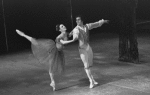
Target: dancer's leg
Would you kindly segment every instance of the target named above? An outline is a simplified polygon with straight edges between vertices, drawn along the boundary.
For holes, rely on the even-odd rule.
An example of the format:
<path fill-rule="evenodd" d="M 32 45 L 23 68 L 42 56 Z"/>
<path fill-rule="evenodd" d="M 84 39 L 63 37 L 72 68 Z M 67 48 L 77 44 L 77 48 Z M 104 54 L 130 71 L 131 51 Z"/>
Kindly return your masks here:
<path fill-rule="evenodd" d="M 49 73 L 51 81 L 50 85 L 53 89 L 54 92 L 55 90 L 55 84 L 54 77 L 53 73 L 49 71 Z"/>
<path fill-rule="evenodd" d="M 90 83 L 90 84 L 89 88 L 93 88 L 94 87 L 94 83 L 92 79 L 91 72 L 91 70 L 89 68 L 85 68 L 85 71 L 89 79 Z"/>
<path fill-rule="evenodd" d="M 27 35 L 19 30 L 16 29 L 16 31 L 20 36 L 24 37 L 28 40 L 33 44 L 37 45 L 38 44 L 36 40 L 34 38 Z"/>
<path fill-rule="evenodd" d="M 87 50 L 88 52 L 88 61 L 91 67 L 93 64 L 93 52 L 91 47 L 89 45 L 89 49 Z M 92 80 L 96 86 L 97 84 L 99 83 L 95 81 L 92 74 L 91 73 Z"/>
<path fill-rule="evenodd" d="M 19 30 L 16 29 L 16 32 L 21 36 L 26 37 L 24 38 L 28 39 L 31 43 L 32 37 L 29 36 Z"/>
<path fill-rule="evenodd" d="M 90 69 L 89 70 L 88 57 L 86 51 L 84 52 L 85 51 L 81 51 L 85 53 L 81 53 L 80 56 L 83 63 L 84 63 L 85 71 L 89 79 L 90 83 L 90 84 L 89 88 L 93 88 L 94 86 L 94 82 L 93 82 Z"/>

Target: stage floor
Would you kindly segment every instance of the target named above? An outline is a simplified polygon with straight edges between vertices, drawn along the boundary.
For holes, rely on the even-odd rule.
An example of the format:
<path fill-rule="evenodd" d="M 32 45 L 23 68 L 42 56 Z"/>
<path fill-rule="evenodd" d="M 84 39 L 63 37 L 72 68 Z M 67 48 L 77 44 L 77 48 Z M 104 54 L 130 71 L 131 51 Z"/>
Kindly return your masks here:
<path fill-rule="evenodd" d="M 100 83 L 92 89 L 89 89 L 89 83 L 86 74 L 85 75 L 83 64 L 80 59 L 78 52 L 78 46 L 77 42 L 71 44 L 66 46 L 64 51 L 66 60 L 66 72 L 61 75 L 56 75 L 55 78 L 57 83 L 56 88 L 57 91 L 53 92 L 51 87 L 49 86 L 50 80 L 48 72 L 48 67 L 47 69 L 48 64 L 40 64 L 37 59 L 35 59 L 30 50 L 12 54 L 6 55 L 1 55 L 0 58 L 0 95 L 150 95 L 150 38 L 150 34 L 142 33 L 138 35 L 138 45 L 140 56 L 140 64 L 136 64 L 124 62 L 118 62 L 118 35 L 111 33 L 106 34 L 102 33 L 97 34 L 92 34 L 90 38 L 90 43 L 94 53 L 94 65 L 91 69 L 95 79 Z"/>

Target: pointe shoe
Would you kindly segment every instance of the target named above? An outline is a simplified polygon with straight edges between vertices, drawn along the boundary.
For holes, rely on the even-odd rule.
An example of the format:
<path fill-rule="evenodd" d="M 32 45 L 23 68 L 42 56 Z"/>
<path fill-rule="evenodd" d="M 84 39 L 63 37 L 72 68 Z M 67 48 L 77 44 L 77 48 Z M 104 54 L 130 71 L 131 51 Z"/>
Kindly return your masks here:
<path fill-rule="evenodd" d="M 95 81 L 93 77 L 92 75 L 92 80 L 96 86 L 97 84 L 99 83 Z"/>
<path fill-rule="evenodd" d="M 94 86 L 98 84 L 98 82 L 94 81 L 91 83 L 90 84 L 89 88 L 93 88 Z"/>
<path fill-rule="evenodd" d="M 97 85 L 99 83 L 95 81 L 94 80 L 94 84 Z"/>
<path fill-rule="evenodd" d="M 90 84 L 89 88 L 93 88 L 94 87 L 94 83 L 90 83 Z"/>
<path fill-rule="evenodd" d="M 25 34 L 22 32 L 16 29 L 16 31 L 20 36 L 24 36 Z"/>
<path fill-rule="evenodd" d="M 50 85 L 53 89 L 54 92 L 55 90 L 55 85 L 56 84 L 52 83 Z"/>

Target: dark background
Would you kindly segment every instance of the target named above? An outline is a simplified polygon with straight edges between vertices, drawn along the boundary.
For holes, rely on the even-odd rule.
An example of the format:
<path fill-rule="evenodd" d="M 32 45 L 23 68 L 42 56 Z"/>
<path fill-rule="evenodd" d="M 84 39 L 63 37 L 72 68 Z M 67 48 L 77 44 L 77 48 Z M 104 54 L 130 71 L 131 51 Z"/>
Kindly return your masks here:
<path fill-rule="evenodd" d="M 118 19 L 118 13 L 120 13 L 125 10 L 122 9 L 123 5 L 120 1 L 121 0 L 72 0 L 72 6 L 73 22 L 74 22 L 72 27 L 71 19 L 70 2 L 69 0 L 5 0 L 1 0 L 0 5 L 0 54 L 17 51 L 28 49 L 30 48 L 30 42 L 24 38 L 19 36 L 20 35 L 16 34 L 15 30 L 18 29 L 26 33 L 26 34 L 36 38 L 46 38 L 53 39 L 54 41 L 55 37 L 60 33 L 55 31 L 55 28 L 56 24 L 62 23 L 68 28 L 67 32 L 70 32 L 72 28 L 76 25 L 74 17 L 79 14 L 83 15 L 86 23 L 93 22 L 97 21 L 103 18 L 103 19 L 107 19 L 111 21 L 111 23 L 95 30 L 98 30 L 99 33 L 103 32 L 103 29 L 108 32 L 114 31 L 114 34 L 117 29 Z M 139 0 L 138 4 L 137 13 L 137 20 L 150 20 L 150 0 Z M 6 44 L 6 40 L 7 42 L 8 48 L 8 52 L 7 51 Z M 93 32 L 91 33 L 95 33 L 97 32 Z"/>

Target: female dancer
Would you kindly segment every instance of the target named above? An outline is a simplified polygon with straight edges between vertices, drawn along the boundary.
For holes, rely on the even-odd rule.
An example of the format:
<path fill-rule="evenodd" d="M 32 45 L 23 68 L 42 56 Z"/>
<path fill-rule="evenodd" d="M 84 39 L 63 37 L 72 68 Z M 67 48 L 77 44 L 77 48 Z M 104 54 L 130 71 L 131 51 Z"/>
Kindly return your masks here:
<path fill-rule="evenodd" d="M 63 47 L 64 47 L 62 43 L 61 42 L 61 41 L 66 40 L 67 40 L 67 35 L 66 30 L 67 30 L 65 26 L 62 24 L 58 24 L 60 25 L 56 25 L 56 31 L 60 31 L 61 33 L 62 34 L 58 35 L 55 41 L 55 43 L 53 40 L 49 39 L 36 39 L 27 35 L 19 30 L 16 29 L 16 31 L 20 36 L 24 37 L 31 42 L 31 45 L 32 51 L 34 55 L 39 61 L 41 63 L 48 63 L 49 65 L 49 73 L 51 81 L 50 85 L 53 89 L 54 92 L 55 90 L 55 86 L 54 73 L 62 73 L 60 72 L 64 71 L 65 62 L 64 58 Z"/>

